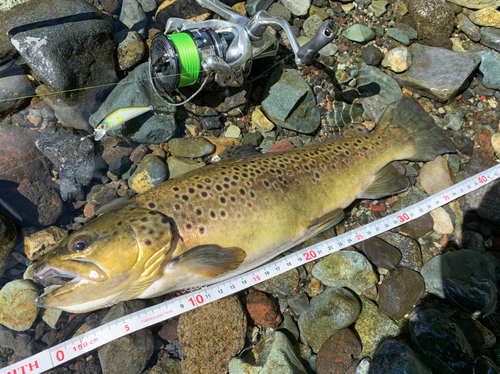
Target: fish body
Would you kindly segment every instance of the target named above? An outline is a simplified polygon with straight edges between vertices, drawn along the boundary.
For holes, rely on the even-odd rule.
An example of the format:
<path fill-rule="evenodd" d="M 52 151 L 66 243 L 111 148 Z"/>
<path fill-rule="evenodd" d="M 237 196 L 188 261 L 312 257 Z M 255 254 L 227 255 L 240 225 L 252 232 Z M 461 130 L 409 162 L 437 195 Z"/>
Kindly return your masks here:
<path fill-rule="evenodd" d="M 388 108 L 375 131 L 366 136 L 338 140 L 272 154 L 250 156 L 224 161 L 166 182 L 132 199 L 115 211 L 103 214 L 66 238 L 55 250 L 40 261 L 34 269 L 35 277 L 42 280 L 53 276 L 74 277 L 72 281 L 39 297 L 36 302 L 43 307 L 57 308 L 73 312 L 84 312 L 134 298 L 149 298 L 180 289 L 206 285 L 229 278 L 258 266 L 316 234 L 331 227 L 343 218 L 343 210 L 358 198 L 377 198 L 402 191 L 407 188 L 406 181 L 390 163 L 398 159 L 429 160 L 442 153 L 454 151 L 454 146 L 413 99 L 406 98 Z"/>
<path fill-rule="evenodd" d="M 109 114 L 96 126 L 94 134 L 95 134 L 95 140 L 100 140 L 110 129 L 118 127 L 122 125 L 126 122 L 143 114 L 152 110 L 153 110 L 153 106 L 144 106 L 140 107 L 126 107 L 120 108 L 115 110 Z"/>

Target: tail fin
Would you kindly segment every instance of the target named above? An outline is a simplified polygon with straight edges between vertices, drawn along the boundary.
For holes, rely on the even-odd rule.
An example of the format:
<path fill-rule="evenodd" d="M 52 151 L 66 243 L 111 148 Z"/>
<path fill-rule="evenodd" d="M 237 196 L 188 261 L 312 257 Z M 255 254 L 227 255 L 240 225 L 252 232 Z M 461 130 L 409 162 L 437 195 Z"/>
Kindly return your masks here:
<path fill-rule="evenodd" d="M 380 131 L 391 124 L 397 124 L 403 127 L 410 135 L 410 139 L 414 141 L 416 146 L 414 153 L 406 158 L 410 160 L 423 161 L 433 160 L 436 156 L 446 153 L 456 152 L 456 149 L 452 141 L 446 137 L 443 133 L 436 125 L 434 121 L 415 99 L 409 96 L 405 96 L 398 101 L 388 106 L 381 118 L 375 130 Z"/>

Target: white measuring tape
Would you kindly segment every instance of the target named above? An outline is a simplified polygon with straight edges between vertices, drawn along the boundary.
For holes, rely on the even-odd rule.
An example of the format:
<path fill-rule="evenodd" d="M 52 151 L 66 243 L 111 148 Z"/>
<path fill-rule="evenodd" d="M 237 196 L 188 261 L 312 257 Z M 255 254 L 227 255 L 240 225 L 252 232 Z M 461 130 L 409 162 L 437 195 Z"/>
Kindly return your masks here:
<path fill-rule="evenodd" d="M 500 177 L 500 164 L 489 169 L 425 199 L 409 207 L 351 231 L 296 252 L 231 279 L 215 284 L 165 302 L 122 317 L 14 364 L 0 370 L 0 374 L 31 374 L 42 373 L 116 339 L 160 322 L 245 289 L 304 264 L 310 262 L 384 232 L 417 218 L 427 213 L 485 185 Z"/>

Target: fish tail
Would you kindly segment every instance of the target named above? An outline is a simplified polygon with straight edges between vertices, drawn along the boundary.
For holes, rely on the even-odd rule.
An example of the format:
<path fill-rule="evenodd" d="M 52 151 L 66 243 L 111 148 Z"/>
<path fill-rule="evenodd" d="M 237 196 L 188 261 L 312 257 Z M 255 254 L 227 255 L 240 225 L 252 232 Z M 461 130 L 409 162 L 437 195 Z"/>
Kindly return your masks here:
<path fill-rule="evenodd" d="M 394 139 L 399 142 L 406 140 L 408 145 L 407 149 L 409 153 L 405 154 L 404 159 L 418 161 L 428 161 L 433 159 L 437 156 L 445 153 L 456 152 L 456 149 L 452 141 L 446 137 L 444 133 L 437 127 L 434 121 L 416 100 L 409 96 L 405 96 L 395 103 L 389 105 L 377 125 L 376 132 L 385 130 L 390 126 L 398 126 L 404 128 L 408 135 L 408 139 Z M 415 145 L 410 148 L 409 144 Z"/>

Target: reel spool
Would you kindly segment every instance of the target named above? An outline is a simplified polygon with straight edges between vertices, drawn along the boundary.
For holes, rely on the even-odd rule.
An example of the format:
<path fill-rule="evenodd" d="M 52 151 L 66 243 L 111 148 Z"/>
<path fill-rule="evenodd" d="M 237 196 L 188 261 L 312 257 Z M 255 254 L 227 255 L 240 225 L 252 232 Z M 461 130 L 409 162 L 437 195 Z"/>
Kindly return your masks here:
<path fill-rule="evenodd" d="M 155 88 L 170 95 L 178 88 L 200 84 L 204 77 L 207 82 L 210 75 L 202 69 L 202 61 L 210 56 L 216 56 L 224 59 L 227 48 L 227 43 L 225 39 L 220 37 L 214 30 L 208 28 L 204 28 L 166 35 L 160 32 L 153 37 L 151 44 L 151 75 L 153 82 Z"/>

